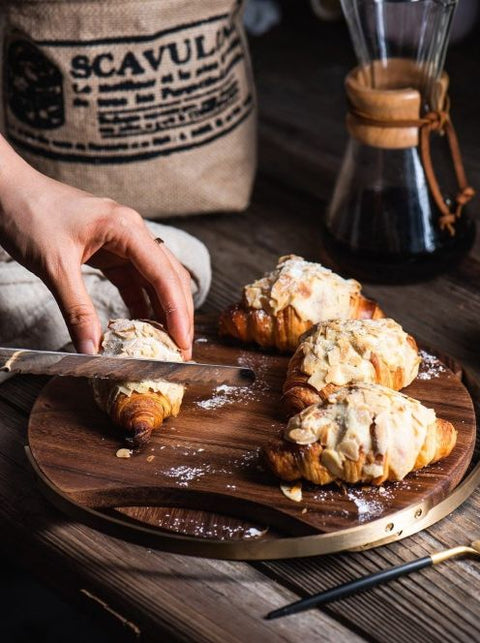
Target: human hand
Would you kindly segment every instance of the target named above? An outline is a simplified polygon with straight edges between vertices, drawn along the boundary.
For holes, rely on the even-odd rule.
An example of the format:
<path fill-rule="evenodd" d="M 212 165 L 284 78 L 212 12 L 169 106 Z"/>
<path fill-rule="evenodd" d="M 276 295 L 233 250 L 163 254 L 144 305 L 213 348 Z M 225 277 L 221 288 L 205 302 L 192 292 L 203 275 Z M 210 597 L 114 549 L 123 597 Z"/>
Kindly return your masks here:
<path fill-rule="evenodd" d="M 185 359 L 190 359 L 193 334 L 193 303 L 190 287 L 190 275 L 165 246 L 156 243 L 140 215 L 130 208 L 120 205 L 109 199 L 99 198 L 46 177 L 29 166 L 2 139 L 0 142 L 0 243 L 16 260 L 42 279 L 54 295 L 62 313 L 75 346 L 79 352 L 97 353 L 102 333 L 101 325 L 82 278 L 81 265 L 85 263 L 99 269 L 118 289 L 133 318 L 145 318 L 153 316 L 163 323 L 182 351 Z"/>

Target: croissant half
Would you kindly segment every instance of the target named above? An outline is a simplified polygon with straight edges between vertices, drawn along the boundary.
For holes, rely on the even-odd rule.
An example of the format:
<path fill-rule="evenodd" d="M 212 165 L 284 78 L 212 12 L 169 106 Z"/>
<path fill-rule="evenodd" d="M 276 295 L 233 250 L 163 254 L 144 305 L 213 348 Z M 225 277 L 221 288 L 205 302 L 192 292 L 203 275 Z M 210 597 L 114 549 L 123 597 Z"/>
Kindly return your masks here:
<path fill-rule="evenodd" d="M 416 400 L 381 386 L 373 384 L 363 384 L 339 389 L 324 402 L 309 407 L 291 419 L 285 434 L 286 439 L 273 442 L 264 451 L 266 462 L 275 475 L 284 480 L 291 481 L 303 478 L 315 484 L 323 485 L 336 481 L 380 485 L 385 481 L 397 481 L 402 479 L 411 471 L 419 469 L 448 456 L 455 446 L 457 434 L 455 429 L 450 422 L 435 417 L 434 411 L 425 407 Z"/>
<path fill-rule="evenodd" d="M 181 399 L 175 399 L 160 392 L 150 390 L 143 393 L 132 392 L 129 396 L 119 392 L 110 408 L 110 416 L 115 424 L 124 429 L 126 442 L 136 448 L 144 446 L 150 439 L 152 432 L 160 427 L 166 418 L 177 416 L 180 410 Z"/>
<path fill-rule="evenodd" d="M 229 307 L 221 314 L 219 322 L 219 332 L 221 336 L 229 336 L 240 340 L 245 343 L 255 343 L 264 348 L 275 348 L 282 352 L 293 352 L 298 345 L 301 335 L 310 329 L 315 323 L 332 318 L 343 318 L 364 319 L 384 317 L 383 313 L 376 303 L 360 295 L 360 284 L 352 279 L 346 280 L 319 264 L 305 261 L 300 257 L 290 255 L 280 258 L 276 269 L 255 282 L 244 287 L 242 302 Z"/>
<path fill-rule="evenodd" d="M 184 386 L 159 380 L 131 382 L 115 382 L 97 379 L 92 381 L 95 400 L 101 409 L 107 412 L 114 423 L 124 431 L 127 443 L 135 448 L 143 446 L 148 442 L 153 431 L 159 428 L 167 417 L 178 415 L 184 392 Z M 164 330 L 160 324 L 142 320 L 117 319 L 110 321 L 102 343 L 103 354 L 175 361 L 182 361 L 181 352 Z"/>
<path fill-rule="evenodd" d="M 313 404 L 321 402 L 340 386 L 362 382 L 378 383 L 398 391 L 407 386 L 417 377 L 420 360 L 417 345 L 413 337 L 404 332 L 400 325 L 390 318 L 382 318 L 371 320 L 330 320 L 316 325 L 302 337 L 299 346 L 290 360 L 283 389 L 283 403 L 286 413 L 290 416 Z"/>

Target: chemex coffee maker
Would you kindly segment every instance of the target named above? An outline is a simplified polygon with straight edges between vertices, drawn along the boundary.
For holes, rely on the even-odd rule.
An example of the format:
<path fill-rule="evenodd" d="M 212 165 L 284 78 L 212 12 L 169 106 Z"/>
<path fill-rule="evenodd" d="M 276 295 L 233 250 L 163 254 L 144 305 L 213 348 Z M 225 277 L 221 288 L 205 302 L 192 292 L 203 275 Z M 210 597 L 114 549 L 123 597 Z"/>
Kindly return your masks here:
<path fill-rule="evenodd" d="M 404 282 L 427 278 L 454 265 L 471 247 L 474 236 L 474 223 L 468 218 L 465 206 L 475 193 L 466 178 L 457 137 L 450 117 L 447 76 L 443 68 L 450 27 L 457 0 L 341 0 L 359 64 L 345 77 L 348 102 L 347 126 L 350 138 L 324 222 L 324 242 L 333 262 L 343 272 L 362 279 L 384 282 Z"/>

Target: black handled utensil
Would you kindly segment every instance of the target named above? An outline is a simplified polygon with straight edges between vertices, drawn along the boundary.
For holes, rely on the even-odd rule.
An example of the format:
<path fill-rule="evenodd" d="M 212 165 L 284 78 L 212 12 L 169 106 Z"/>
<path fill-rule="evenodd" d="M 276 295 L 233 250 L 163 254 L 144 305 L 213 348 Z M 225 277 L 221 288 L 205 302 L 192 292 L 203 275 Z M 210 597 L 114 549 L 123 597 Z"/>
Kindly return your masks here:
<path fill-rule="evenodd" d="M 354 593 L 368 589 L 374 586 L 428 566 L 437 564 L 449 559 L 460 556 L 469 555 L 480 556 L 480 539 L 471 543 L 471 546 L 460 546 L 440 552 L 385 570 L 366 576 L 295 602 L 268 613 L 265 618 L 270 620 L 307 610 L 313 607 L 346 597 Z"/>

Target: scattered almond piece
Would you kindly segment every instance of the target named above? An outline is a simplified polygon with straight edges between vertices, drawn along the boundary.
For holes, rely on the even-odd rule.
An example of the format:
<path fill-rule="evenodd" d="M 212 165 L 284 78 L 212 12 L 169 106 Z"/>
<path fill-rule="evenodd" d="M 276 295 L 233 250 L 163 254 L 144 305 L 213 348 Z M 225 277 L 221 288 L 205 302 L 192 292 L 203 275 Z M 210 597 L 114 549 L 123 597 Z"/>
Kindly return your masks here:
<path fill-rule="evenodd" d="M 146 458 L 147 462 L 150 462 L 154 460 L 155 456 L 156 455 L 150 455 Z"/>
<path fill-rule="evenodd" d="M 348 489 L 344 482 L 343 481 L 335 480 L 335 483 L 339 488 L 342 495 L 348 495 Z"/>
<path fill-rule="evenodd" d="M 307 513 L 308 510 L 307 507 L 304 507 L 301 512 L 301 514 L 303 514 Z"/>
<path fill-rule="evenodd" d="M 288 484 L 280 484 L 280 488 L 283 494 L 292 501 L 299 502 L 302 500 L 302 484 L 300 480 L 292 485 Z"/>
<path fill-rule="evenodd" d="M 116 455 L 117 458 L 130 458 L 132 454 L 132 450 L 125 448 L 121 448 L 117 450 Z"/>

